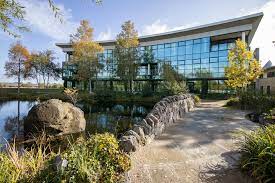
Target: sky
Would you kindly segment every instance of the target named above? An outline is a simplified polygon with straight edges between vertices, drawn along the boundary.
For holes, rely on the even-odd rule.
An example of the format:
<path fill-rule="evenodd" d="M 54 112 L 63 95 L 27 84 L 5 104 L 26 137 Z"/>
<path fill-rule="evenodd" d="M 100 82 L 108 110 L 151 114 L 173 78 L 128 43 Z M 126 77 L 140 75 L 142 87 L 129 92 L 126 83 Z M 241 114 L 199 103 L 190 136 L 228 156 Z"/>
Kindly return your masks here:
<path fill-rule="evenodd" d="M 159 33 L 201 25 L 238 17 L 259 12 L 263 12 L 264 16 L 251 44 L 251 48 L 260 48 L 260 59 L 263 65 L 270 59 L 275 65 L 275 47 L 272 43 L 275 39 L 275 0 L 191 0 L 193 1 L 185 0 L 103 0 L 102 4 L 98 5 L 89 0 L 53 0 L 60 9 L 63 19 L 62 23 L 55 17 L 48 4 L 48 0 L 17 0 L 25 7 L 26 15 L 24 23 L 32 30 L 21 34 L 20 42 L 31 51 L 39 51 L 49 49 L 55 51 L 57 57 L 56 61 L 61 63 L 64 59 L 64 55 L 60 48 L 56 47 L 54 43 L 68 42 L 70 34 L 74 33 L 79 24 L 80 20 L 87 19 L 94 29 L 94 40 L 105 40 L 114 39 L 121 29 L 121 24 L 129 19 L 134 22 L 139 35 L 145 35 Z M 8 78 L 4 75 L 4 65 L 8 58 L 8 50 L 11 44 L 17 40 L 0 30 L 0 82 L 11 82 L 16 80 Z"/>

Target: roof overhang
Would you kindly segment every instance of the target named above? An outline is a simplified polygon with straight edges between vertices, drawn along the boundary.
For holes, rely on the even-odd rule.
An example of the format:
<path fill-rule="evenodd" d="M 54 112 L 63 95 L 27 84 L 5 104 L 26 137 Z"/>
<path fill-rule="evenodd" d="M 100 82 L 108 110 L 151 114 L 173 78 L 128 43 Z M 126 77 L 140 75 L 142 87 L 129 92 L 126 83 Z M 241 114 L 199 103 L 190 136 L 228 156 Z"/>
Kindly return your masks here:
<path fill-rule="evenodd" d="M 250 44 L 258 27 L 263 16 L 262 12 L 254 14 L 228 20 L 207 24 L 190 28 L 173 31 L 157 34 L 142 36 L 139 37 L 140 44 L 145 44 L 148 42 L 156 42 L 168 40 L 175 40 L 178 38 L 186 39 L 191 38 L 207 36 L 214 37 L 217 39 L 235 37 L 240 37 L 240 32 L 245 32 L 247 37 L 247 43 Z M 62 48 L 64 52 L 71 51 L 71 43 L 56 43 L 56 46 Z M 96 41 L 101 45 L 106 47 L 115 45 L 115 40 L 108 40 L 104 41 Z"/>

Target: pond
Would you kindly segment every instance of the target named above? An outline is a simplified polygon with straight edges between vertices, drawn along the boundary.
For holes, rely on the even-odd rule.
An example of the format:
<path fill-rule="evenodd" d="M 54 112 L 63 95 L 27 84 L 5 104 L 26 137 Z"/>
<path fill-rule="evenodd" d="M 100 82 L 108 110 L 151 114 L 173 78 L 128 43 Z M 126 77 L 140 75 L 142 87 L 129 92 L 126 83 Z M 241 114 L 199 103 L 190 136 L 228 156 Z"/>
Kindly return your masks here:
<path fill-rule="evenodd" d="M 86 120 L 86 133 L 89 134 L 108 132 L 115 134 L 117 136 L 124 132 L 135 124 L 141 121 L 152 108 L 154 104 L 138 104 L 130 103 L 96 104 L 84 104 L 86 103 L 78 105 L 84 112 Z M 33 101 L 0 101 L 0 145 L 12 139 L 15 135 L 20 137 L 24 134 L 23 123 L 23 119 L 28 113 L 32 106 L 37 103 Z M 18 118 L 20 119 L 18 123 Z"/>

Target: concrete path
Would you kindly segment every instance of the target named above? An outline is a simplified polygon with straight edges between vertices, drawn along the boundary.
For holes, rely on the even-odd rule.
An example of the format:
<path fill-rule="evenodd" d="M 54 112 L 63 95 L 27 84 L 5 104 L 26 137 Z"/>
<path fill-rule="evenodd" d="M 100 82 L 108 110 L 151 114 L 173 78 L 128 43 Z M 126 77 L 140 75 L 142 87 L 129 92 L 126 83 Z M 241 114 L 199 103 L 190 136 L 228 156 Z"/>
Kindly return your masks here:
<path fill-rule="evenodd" d="M 240 130 L 250 130 L 257 127 L 255 124 L 245 119 L 245 112 L 238 110 L 227 109 L 223 107 L 224 101 L 205 101 L 193 111 L 189 113 L 182 119 L 173 125 L 167 128 L 163 134 L 148 145 L 142 148 L 131 156 L 133 164 L 133 168 L 129 173 L 128 182 L 133 183 L 169 183 L 180 182 L 184 183 L 195 182 L 209 182 L 235 183 L 250 182 L 249 178 L 246 177 L 240 173 L 237 167 L 236 161 L 240 155 L 236 151 L 236 142 L 241 139 L 236 133 Z"/>

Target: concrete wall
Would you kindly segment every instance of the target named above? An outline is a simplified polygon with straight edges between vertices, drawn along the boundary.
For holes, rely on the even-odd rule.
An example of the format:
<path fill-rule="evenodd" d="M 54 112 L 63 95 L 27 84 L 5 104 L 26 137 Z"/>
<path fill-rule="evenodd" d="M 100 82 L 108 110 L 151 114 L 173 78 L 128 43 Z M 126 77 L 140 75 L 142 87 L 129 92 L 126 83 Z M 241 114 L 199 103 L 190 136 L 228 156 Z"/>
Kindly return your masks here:
<path fill-rule="evenodd" d="M 263 93 L 267 94 L 265 93 L 267 93 L 267 86 L 270 86 L 271 94 L 275 94 L 275 77 L 272 77 L 268 78 L 263 78 L 257 79 L 256 84 L 257 91 L 258 90 L 260 91 L 261 90 L 261 86 L 263 86 Z"/>

